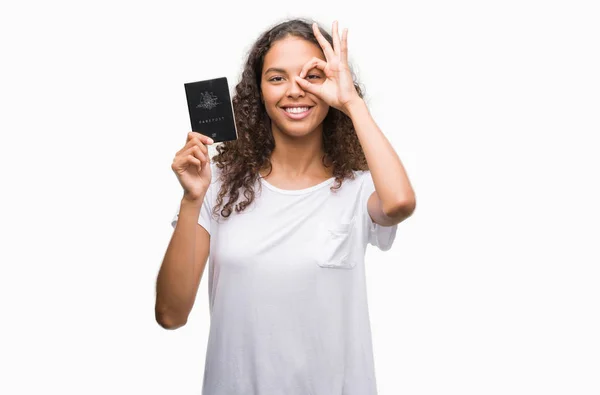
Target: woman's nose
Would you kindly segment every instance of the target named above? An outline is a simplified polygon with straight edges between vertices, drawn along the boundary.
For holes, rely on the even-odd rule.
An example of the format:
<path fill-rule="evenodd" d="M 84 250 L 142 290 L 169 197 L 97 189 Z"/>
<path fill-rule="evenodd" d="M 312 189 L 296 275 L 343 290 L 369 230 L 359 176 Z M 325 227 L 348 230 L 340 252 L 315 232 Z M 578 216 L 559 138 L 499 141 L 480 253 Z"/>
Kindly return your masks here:
<path fill-rule="evenodd" d="M 288 88 L 287 96 L 292 97 L 301 97 L 305 96 L 305 92 L 296 81 L 293 77 Z"/>

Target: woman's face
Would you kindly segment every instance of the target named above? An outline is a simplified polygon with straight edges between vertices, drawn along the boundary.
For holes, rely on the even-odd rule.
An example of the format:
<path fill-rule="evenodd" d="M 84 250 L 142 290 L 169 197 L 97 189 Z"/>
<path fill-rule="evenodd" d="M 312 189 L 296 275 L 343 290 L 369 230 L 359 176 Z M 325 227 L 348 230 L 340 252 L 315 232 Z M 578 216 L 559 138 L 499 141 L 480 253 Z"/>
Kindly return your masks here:
<path fill-rule="evenodd" d="M 299 86 L 293 77 L 299 75 L 304 65 L 314 57 L 326 60 L 322 51 L 318 45 L 298 37 L 289 36 L 275 42 L 266 54 L 264 61 L 261 80 L 261 91 L 267 113 L 271 119 L 273 133 L 279 132 L 298 137 L 306 135 L 318 129 L 322 131 L 322 123 L 328 112 L 329 106 L 313 94 L 306 92 Z M 324 72 L 314 67 L 304 77 L 313 84 L 322 84 L 325 78 Z"/>

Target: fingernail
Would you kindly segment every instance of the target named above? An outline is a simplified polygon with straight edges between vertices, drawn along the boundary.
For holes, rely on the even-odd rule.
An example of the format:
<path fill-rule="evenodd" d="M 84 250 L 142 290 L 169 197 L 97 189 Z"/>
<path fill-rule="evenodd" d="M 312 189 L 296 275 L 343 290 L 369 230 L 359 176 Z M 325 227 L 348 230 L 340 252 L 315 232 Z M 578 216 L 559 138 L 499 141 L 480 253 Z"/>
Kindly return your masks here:
<path fill-rule="evenodd" d="M 208 142 L 211 144 L 215 143 L 213 142 L 215 141 L 211 138 L 208 138 Z"/>

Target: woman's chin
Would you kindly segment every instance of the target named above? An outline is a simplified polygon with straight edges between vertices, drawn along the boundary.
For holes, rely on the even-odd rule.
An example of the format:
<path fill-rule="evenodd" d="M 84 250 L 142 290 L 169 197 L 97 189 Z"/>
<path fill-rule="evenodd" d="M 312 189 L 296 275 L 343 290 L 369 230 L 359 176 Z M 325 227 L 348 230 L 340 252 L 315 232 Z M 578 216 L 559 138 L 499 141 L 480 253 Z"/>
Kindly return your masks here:
<path fill-rule="evenodd" d="M 278 128 L 280 132 L 286 135 L 293 137 L 301 137 L 305 136 L 321 131 L 322 129 L 321 125 L 315 125 L 312 123 L 307 123 L 304 125 L 297 124 L 295 125 L 286 125 L 282 127 Z"/>

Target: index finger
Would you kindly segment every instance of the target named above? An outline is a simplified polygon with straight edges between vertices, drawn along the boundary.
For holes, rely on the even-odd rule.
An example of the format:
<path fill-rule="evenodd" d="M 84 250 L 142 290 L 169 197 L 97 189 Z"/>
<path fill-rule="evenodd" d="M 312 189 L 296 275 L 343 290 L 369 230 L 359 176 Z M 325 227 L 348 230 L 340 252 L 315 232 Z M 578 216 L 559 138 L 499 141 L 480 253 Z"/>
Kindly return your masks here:
<path fill-rule="evenodd" d="M 300 78 L 304 78 L 307 73 L 311 70 L 315 68 L 316 68 L 323 71 L 325 68 L 327 64 L 324 60 L 314 57 L 306 63 L 303 67 L 300 74 Z"/>
<path fill-rule="evenodd" d="M 213 144 L 214 142 L 215 141 L 211 138 L 198 132 L 192 131 L 190 132 L 188 132 L 187 140 L 185 141 L 190 141 L 194 136 L 199 137 L 201 141 L 205 144 Z"/>

